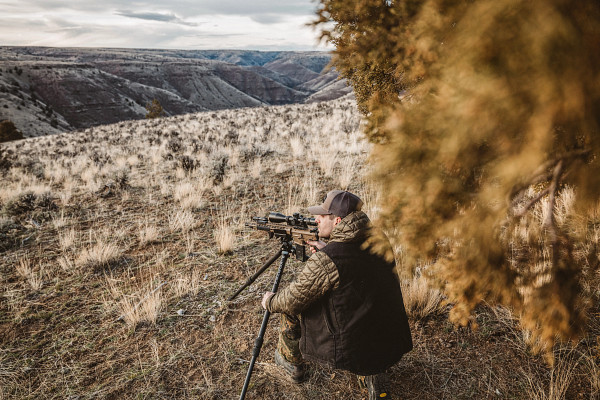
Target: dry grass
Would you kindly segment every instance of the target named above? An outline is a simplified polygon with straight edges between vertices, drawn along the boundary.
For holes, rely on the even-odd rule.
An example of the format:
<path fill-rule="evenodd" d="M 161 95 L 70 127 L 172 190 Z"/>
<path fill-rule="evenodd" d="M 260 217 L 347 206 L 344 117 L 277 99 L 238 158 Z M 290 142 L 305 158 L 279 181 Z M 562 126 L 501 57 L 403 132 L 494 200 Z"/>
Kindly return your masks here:
<path fill-rule="evenodd" d="M 255 158 L 250 168 L 250 175 L 254 178 L 258 178 L 261 176 L 262 170 L 262 162 L 261 158 Z"/>
<path fill-rule="evenodd" d="M 402 289 L 403 298 L 406 310 L 408 316 L 414 319 L 420 319 L 432 315 L 440 313 L 446 308 L 443 305 L 444 295 L 438 290 L 430 286 L 426 278 L 421 275 L 416 275 L 410 280 L 403 280 L 401 285 Z"/>
<path fill-rule="evenodd" d="M 320 189 L 316 185 L 316 180 L 312 173 L 308 172 L 308 176 L 302 180 L 302 188 L 301 192 L 304 196 L 305 202 L 310 206 L 318 204 L 320 199 L 318 197 Z"/>
<path fill-rule="evenodd" d="M 52 167 L 44 171 L 47 179 L 51 182 L 55 184 L 59 184 L 64 182 L 68 180 L 70 176 L 70 170 L 56 163 L 52 163 Z"/>
<path fill-rule="evenodd" d="M 69 272 L 74 271 L 76 267 L 74 261 L 73 261 L 67 256 L 60 256 L 57 261 L 59 265 L 65 272 Z"/>
<path fill-rule="evenodd" d="M 277 250 L 280 243 L 243 227 L 250 218 L 273 211 L 306 213 L 306 207 L 319 203 L 326 192 L 346 184 L 364 200 L 366 212 L 373 218 L 379 213 L 375 203 L 381 191 L 364 182 L 367 145 L 361 138 L 356 110 L 350 103 L 338 103 L 236 110 L 118 124 L 50 138 L 32 139 L 6 145 L 19 155 L 10 171 L 1 177 L 0 198 L 3 207 L 17 194 L 32 190 L 55 195 L 58 208 L 43 208 L 35 201 L 31 207 L 0 216 L 0 235 L 10 243 L 0 258 L 0 398 L 121 398 L 217 399 L 238 398 L 263 313 L 259 303 L 262 292 L 270 288 L 277 268 L 269 269 L 231 304 L 225 300 Z M 520 368 L 546 389 L 551 383 L 550 369 L 526 349 L 525 338 L 511 315 L 501 322 L 491 309 L 478 316 L 480 332 L 461 331 L 448 324 L 437 293 L 419 279 L 405 283 L 404 294 L 410 312 L 415 349 L 392 369 L 392 389 L 407 399 L 527 398 L 530 387 Z M 311 379 L 303 385 L 291 384 L 273 363 L 278 319 L 272 317 L 247 399 L 364 399 L 352 374 L 311 364 Z M 585 383 L 584 398 L 598 394 L 598 383 L 583 377 L 598 370 L 592 361 L 576 365 L 566 398 L 578 398 L 578 384 Z M 335 142 L 328 157 L 335 156 L 336 162 L 321 166 L 316 152 L 320 133 L 327 132 Z M 303 265 L 290 259 L 284 277 L 284 286 Z M 45 174 L 34 176 L 22 157 L 33 160 Z M 115 186 L 118 171 L 127 172 L 128 187 Z M 45 279 L 35 292 L 26 276 Z M 194 170 L 182 169 L 184 155 L 195 161 Z M 18 273 L 14 265 L 22 259 L 31 272 Z M 112 182 L 112 192 L 94 190 Z M 69 176 L 51 169 L 59 165 L 69 171 Z M 226 137 L 234 129 L 237 139 Z"/>
<path fill-rule="evenodd" d="M 216 227 L 214 232 L 214 236 L 218 251 L 221 254 L 231 254 L 235 246 L 235 234 L 234 229 L 231 223 L 229 222 L 230 218 L 227 214 L 222 214 L 217 217 Z"/>
<path fill-rule="evenodd" d="M 201 277 L 199 271 L 194 271 L 191 273 L 185 275 L 181 272 L 177 274 L 174 281 L 170 286 L 172 291 L 175 298 L 180 298 L 184 296 L 189 294 L 194 295 L 198 292 L 201 286 Z"/>
<path fill-rule="evenodd" d="M 527 393 L 529 399 L 536 400 L 562 400 L 566 398 L 567 390 L 574 378 L 575 370 L 577 366 L 577 361 L 572 353 L 570 353 L 557 358 L 555 366 L 550 370 L 550 381 L 547 388 L 541 383 L 530 376 L 527 376 L 528 388 Z"/>
<path fill-rule="evenodd" d="M 150 225 L 147 221 L 145 225 L 140 225 L 138 229 L 138 233 L 139 241 L 140 246 L 144 246 L 148 244 L 153 243 L 159 239 L 160 235 L 159 229 L 156 226 Z"/>
<path fill-rule="evenodd" d="M 590 385 L 590 391 L 589 389 L 590 398 L 600 398 L 600 366 L 598 360 L 598 348 L 592 349 L 586 354 L 584 354 L 582 358 L 584 367 L 584 374 L 588 377 Z"/>
<path fill-rule="evenodd" d="M 8 394 L 4 392 L 3 388 L 9 386 L 13 384 L 17 381 L 18 377 L 18 371 L 16 367 L 14 362 L 10 360 L 9 355 L 10 349 L 0 349 L 0 399 L 8 398 Z"/>
<path fill-rule="evenodd" d="M 338 179 L 338 187 L 342 190 L 348 190 L 350 186 L 353 182 L 355 180 L 355 176 L 357 172 L 354 157 L 347 155 L 340 160 L 340 169 L 337 175 Z"/>
<path fill-rule="evenodd" d="M 380 208 L 379 203 L 380 194 L 382 189 L 378 188 L 371 182 L 366 182 L 363 186 L 363 190 L 361 194 L 361 198 L 364 202 L 363 209 L 370 217 L 372 220 L 376 220 L 380 214 Z"/>
<path fill-rule="evenodd" d="M 117 298 L 117 309 L 120 314 L 119 319 L 123 319 L 129 328 L 134 328 L 142 322 L 147 322 L 153 324 L 157 322 L 163 303 L 162 288 L 164 284 L 155 285 L 152 281 L 137 295 L 127 296 L 117 286 L 116 280 L 112 278 L 107 278 L 107 283 L 113 298 Z"/>
<path fill-rule="evenodd" d="M 199 187 L 195 184 L 189 181 L 184 181 L 175 186 L 174 191 L 174 199 L 179 202 L 182 209 L 187 210 L 193 210 L 200 209 L 205 203 L 203 196 L 203 189 Z"/>
<path fill-rule="evenodd" d="M 317 161 L 323 175 L 327 177 L 331 177 L 334 175 L 335 167 L 338 162 L 338 157 L 339 159 L 338 153 L 332 152 L 330 148 L 326 148 L 326 150 L 320 151 L 317 154 Z"/>
<path fill-rule="evenodd" d="M 88 165 L 79 174 L 82 181 L 86 189 L 91 192 L 96 192 L 100 187 L 101 183 L 99 180 L 99 168 L 94 165 Z"/>
<path fill-rule="evenodd" d="M 168 220 L 168 224 L 171 232 L 180 232 L 185 233 L 189 231 L 195 227 L 196 223 L 195 218 L 193 213 L 187 210 L 176 210 L 171 213 Z"/>
<path fill-rule="evenodd" d="M 53 218 L 52 217 L 52 222 L 55 229 L 59 230 L 64 227 L 69 223 L 69 219 L 64 216 L 64 210 L 63 212 L 62 210 L 60 215 Z"/>
<path fill-rule="evenodd" d="M 3 294 L 3 298 L 9 311 L 17 315 L 22 308 L 23 302 L 22 295 L 23 289 L 6 289 Z"/>
<path fill-rule="evenodd" d="M 59 244 L 61 248 L 64 252 L 67 251 L 73 247 L 77 239 L 77 234 L 75 229 L 71 228 L 70 230 L 58 234 Z"/>
<path fill-rule="evenodd" d="M 63 184 L 63 188 L 58 194 L 59 199 L 60 199 L 63 206 L 70 204 L 70 201 L 73 195 L 73 191 L 76 186 L 75 182 L 69 178 L 67 178 Z"/>
<path fill-rule="evenodd" d="M 304 154 L 305 153 L 304 142 L 301 137 L 297 136 L 291 136 L 290 139 L 290 143 L 291 153 L 294 158 L 301 158 Z"/>
<path fill-rule="evenodd" d="M 301 187 L 299 180 L 293 179 L 287 187 L 287 191 L 286 202 L 285 206 L 282 211 L 285 215 L 291 215 L 301 209 L 302 204 L 305 203 L 303 197 L 304 197 L 298 190 L 299 187 Z"/>
<path fill-rule="evenodd" d="M 95 268 L 107 266 L 116 261 L 122 256 L 122 250 L 115 243 L 106 242 L 102 239 L 100 239 L 90 247 L 82 249 L 75 261 L 75 263 L 78 267 L 91 268 Z"/>
<path fill-rule="evenodd" d="M 32 289 L 37 291 L 41 289 L 43 285 L 43 268 L 40 268 L 37 272 L 32 268 L 30 259 L 24 258 L 26 259 L 20 259 L 16 266 L 16 270 L 19 275 L 27 282 Z"/>

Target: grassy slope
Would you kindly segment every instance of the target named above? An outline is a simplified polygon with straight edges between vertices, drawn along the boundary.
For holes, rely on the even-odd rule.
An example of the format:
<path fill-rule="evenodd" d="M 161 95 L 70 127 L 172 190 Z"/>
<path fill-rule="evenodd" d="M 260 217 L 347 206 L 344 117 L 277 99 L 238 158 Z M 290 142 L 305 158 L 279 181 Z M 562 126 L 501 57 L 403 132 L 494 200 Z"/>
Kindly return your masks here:
<path fill-rule="evenodd" d="M 0 256 L 0 398 L 190 398 L 215 399 L 238 398 L 262 315 L 259 304 L 262 292 L 270 287 L 276 268 L 271 268 L 232 303 L 225 301 L 279 246 L 258 233 L 245 231 L 243 223 L 253 215 L 263 215 L 269 211 L 304 211 L 328 190 L 341 187 L 356 191 L 366 202 L 370 216 L 376 214 L 376 194 L 362 180 L 368 146 L 361 141 L 358 116 L 352 103 L 340 102 L 226 111 L 104 126 L 77 133 L 33 139 L 5 145 L 14 166 L 1 177 Z M 559 377 L 538 358 L 527 353 L 522 334 L 506 310 L 484 307 L 476 315 L 480 330 L 472 332 L 448 325 L 444 308 L 436 304 L 418 317 L 418 292 L 410 281 L 404 292 L 413 314 L 411 323 L 416 349 L 392 370 L 394 391 L 410 399 L 532 398 L 541 387 L 540 398 L 548 394 L 551 381 L 568 383 L 566 398 L 589 398 L 599 395 L 598 369 L 584 343 L 559 358 L 558 366 L 572 367 L 567 375 Z M 272 318 L 247 399 L 363 399 L 353 375 L 313 365 L 309 382 L 294 386 L 274 367 L 273 360 L 278 319 Z M 290 261 L 284 281 L 289 281 L 301 265 Z M 426 300 L 436 293 L 427 289 L 422 294 Z"/>

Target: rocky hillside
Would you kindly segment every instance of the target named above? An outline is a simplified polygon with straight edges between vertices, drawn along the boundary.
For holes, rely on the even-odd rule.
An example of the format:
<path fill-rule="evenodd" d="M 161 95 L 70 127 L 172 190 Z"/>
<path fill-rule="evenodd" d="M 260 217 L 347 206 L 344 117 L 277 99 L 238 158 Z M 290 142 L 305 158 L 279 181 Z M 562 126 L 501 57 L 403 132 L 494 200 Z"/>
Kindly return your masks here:
<path fill-rule="evenodd" d="M 200 51 L 168 50 L 55 48 L 24 47 L 0 47 L 0 120 L 9 118 L 26 137 L 39 136 L 127 120 L 144 118 L 146 104 L 155 98 L 159 100 L 168 116 L 200 111 L 330 100 L 349 95 L 351 90 L 344 81 L 340 81 L 336 72 L 327 68 L 330 58 L 329 54 L 318 52 Z"/>

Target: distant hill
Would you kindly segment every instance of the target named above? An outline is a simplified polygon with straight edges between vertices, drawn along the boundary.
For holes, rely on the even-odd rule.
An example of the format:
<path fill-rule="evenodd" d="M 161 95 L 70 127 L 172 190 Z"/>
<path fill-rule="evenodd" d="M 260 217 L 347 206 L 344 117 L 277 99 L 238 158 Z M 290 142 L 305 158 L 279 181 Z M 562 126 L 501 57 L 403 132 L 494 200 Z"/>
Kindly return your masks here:
<path fill-rule="evenodd" d="M 159 100 L 168 116 L 201 111 L 331 100 L 352 94 L 344 80 L 339 81 L 337 72 L 327 68 L 331 55 L 321 52 L 273 52 L 216 50 L 208 51 L 78 48 L 0 47 L 0 119 L 10 119 L 26 137 L 39 136 L 128 120 L 145 118 L 145 104 L 155 98 Z"/>

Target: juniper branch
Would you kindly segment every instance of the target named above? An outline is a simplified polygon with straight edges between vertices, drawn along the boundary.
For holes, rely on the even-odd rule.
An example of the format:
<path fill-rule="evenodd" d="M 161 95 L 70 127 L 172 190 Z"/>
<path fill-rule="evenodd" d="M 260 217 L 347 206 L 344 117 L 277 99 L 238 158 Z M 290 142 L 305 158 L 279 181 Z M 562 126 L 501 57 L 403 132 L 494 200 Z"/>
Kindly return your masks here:
<path fill-rule="evenodd" d="M 518 213 L 514 214 L 515 219 L 516 218 L 520 218 L 524 216 L 531 207 L 532 207 L 540 200 L 549 193 L 550 188 L 548 187 L 541 192 L 535 197 L 528 202 Z"/>
<path fill-rule="evenodd" d="M 538 167 L 530 179 L 520 184 L 514 186 L 509 195 L 510 202 L 514 205 L 520 201 L 523 197 L 526 189 L 532 186 L 548 181 L 554 177 L 554 171 L 549 171 L 547 170 L 556 168 L 557 164 L 561 162 L 571 164 L 574 159 L 584 159 L 591 154 L 591 150 L 575 150 L 577 151 L 567 152 L 557 157 L 547 161 Z M 543 197 L 547 192 L 543 195 L 538 197 L 536 201 L 531 204 L 527 204 L 529 208 Z M 567 174 L 562 174 L 563 176 Z"/>
<path fill-rule="evenodd" d="M 548 206 L 549 210 L 543 224 L 548 231 L 552 248 L 552 263 L 555 268 L 558 264 L 559 255 L 558 234 L 558 228 L 556 225 L 556 220 L 554 215 L 554 211 L 559 184 L 563 171 L 564 161 L 561 159 L 556 165 L 553 172 L 553 177 L 548 190 L 550 196 Z"/>

